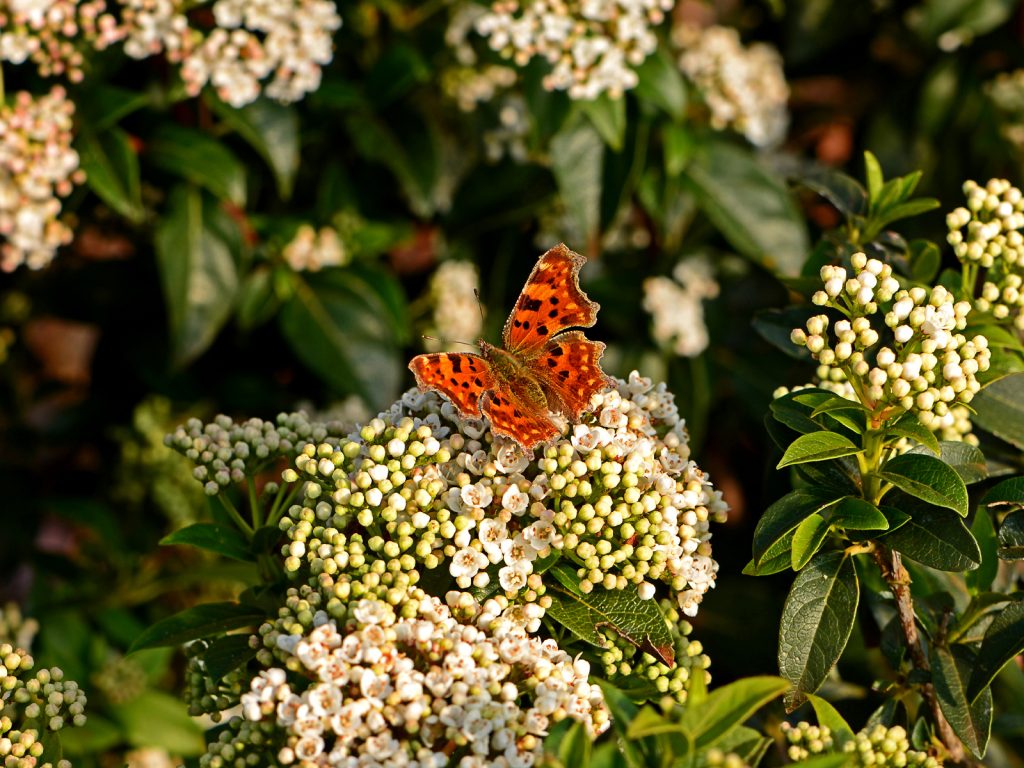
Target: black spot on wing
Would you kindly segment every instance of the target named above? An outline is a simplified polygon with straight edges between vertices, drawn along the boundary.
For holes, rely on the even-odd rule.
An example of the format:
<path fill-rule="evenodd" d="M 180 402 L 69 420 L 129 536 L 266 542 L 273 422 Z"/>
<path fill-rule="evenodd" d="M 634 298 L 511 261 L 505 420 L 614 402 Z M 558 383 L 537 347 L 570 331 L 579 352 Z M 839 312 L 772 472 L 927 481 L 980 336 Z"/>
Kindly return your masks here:
<path fill-rule="evenodd" d="M 534 312 L 538 311 L 542 305 L 542 300 L 534 299 L 524 296 L 520 303 L 522 309 L 527 311 Z"/>
<path fill-rule="evenodd" d="M 462 361 L 464 359 L 460 356 L 454 356 L 451 358 L 453 366 L 453 370 L 456 374 L 461 373 L 462 369 Z"/>

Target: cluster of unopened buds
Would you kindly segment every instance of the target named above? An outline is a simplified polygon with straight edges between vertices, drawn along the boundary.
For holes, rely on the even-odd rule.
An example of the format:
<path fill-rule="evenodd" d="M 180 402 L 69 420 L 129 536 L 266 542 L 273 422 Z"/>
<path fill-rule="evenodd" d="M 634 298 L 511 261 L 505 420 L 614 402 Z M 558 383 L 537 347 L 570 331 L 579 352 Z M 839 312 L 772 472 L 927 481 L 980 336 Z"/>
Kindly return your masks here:
<path fill-rule="evenodd" d="M 543 80 L 545 89 L 567 91 L 570 98 L 589 100 L 606 93 L 615 98 L 636 86 L 639 78 L 635 70 L 657 47 L 657 37 L 654 30 L 674 4 L 671 0 L 607 0 L 600 2 L 585 0 L 535 0 L 528 2 L 513 0 L 497 0 L 475 23 L 476 30 L 487 39 L 491 48 L 522 67 L 535 57 L 544 58 L 552 68 Z"/>
<path fill-rule="evenodd" d="M 912 749 L 906 730 L 901 726 L 887 727 L 881 724 L 866 728 L 838 747 L 831 730 L 826 726 L 800 722 L 795 725 L 783 722 L 782 729 L 788 743 L 787 756 L 794 762 L 801 762 L 818 755 L 834 753 L 845 753 L 850 755 L 852 764 L 859 767 L 892 768 L 939 768 L 943 763 L 925 752 Z"/>
<path fill-rule="evenodd" d="M 70 228 L 60 219 L 62 197 L 69 195 L 75 186 L 84 181 L 84 174 L 79 167 L 79 156 L 71 146 L 74 105 L 67 99 L 65 90 L 57 85 L 46 95 L 35 97 L 26 92 L 18 92 L 11 105 L 0 105 L 0 270 L 11 271 L 23 264 L 35 270 L 50 263 L 58 248 L 70 242 L 72 235 Z"/>
<path fill-rule="evenodd" d="M 287 741 L 278 754 L 279 763 L 354 765 L 370 757 L 379 766 L 446 766 L 532 766 L 542 754 L 543 739 L 552 724 L 568 717 L 583 723 L 592 738 L 607 728 L 611 720 L 599 687 L 589 682 L 589 663 L 566 655 L 553 640 L 541 641 L 514 624 L 483 612 L 466 624 L 457 620 L 447 605 L 419 591 L 415 614 L 400 617 L 389 603 L 371 598 L 353 602 L 343 627 L 322 612 L 313 617 L 314 628 L 305 635 L 279 636 L 276 643 L 295 661 L 288 666 L 308 681 L 294 690 L 284 669 L 277 667 L 259 673 L 241 699 L 243 717 L 250 721 L 274 720 L 287 732 Z"/>
<path fill-rule="evenodd" d="M 978 335 L 969 340 L 963 334 L 971 308 L 970 302 L 958 301 L 942 286 L 898 290 L 898 283 L 888 273 L 889 267 L 857 253 L 851 259 L 858 274 L 848 280 L 845 268 L 826 266 L 820 271 L 826 287 L 812 297 L 815 304 L 841 310 L 847 317 L 832 324 L 828 314 L 815 315 L 807 321 L 806 329 L 795 329 L 791 336 L 794 343 L 805 347 L 821 365 L 841 370 L 857 398 L 876 415 L 893 412 L 889 409 L 915 412 L 926 426 L 934 429 L 955 405 L 969 403 L 980 387 L 976 375 L 989 369 L 990 355 L 986 337 Z M 878 303 L 891 301 L 891 308 L 884 314 L 884 324 L 892 334 L 892 343 L 878 347 L 881 337 L 877 323 Z"/>
<path fill-rule="evenodd" d="M 673 41 L 682 51 L 679 58 L 680 69 L 698 88 L 709 111 L 711 126 L 718 130 L 729 128 L 743 135 L 755 146 L 771 146 L 779 143 L 785 136 L 788 124 L 788 103 L 789 90 L 782 67 L 782 57 L 774 47 L 761 42 L 744 47 L 736 28 L 720 26 L 702 27 L 683 24 L 673 29 Z"/>
<path fill-rule="evenodd" d="M 0 717 L 0 765 L 12 768 L 52 768 L 52 763 L 43 761 L 46 753 L 44 738 L 68 725 L 80 726 L 85 723 L 86 697 L 74 681 L 64 680 L 62 671 L 58 668 L 34 670 L 34 658 L 25 650 L 7 643 L 0 643 L 0 686 L 3 717 Z M 57 768 L 71 768 L 68 760 L 57 760 Z"/>
<path fill-rule="evenodd" d="M 83 68 L 84 60 L 83 49 L 96 45 L 100 35 L 100 20 L 106 9 L 106 0 L 13 0 L 0 4 L 0 60 L 18 64 L 31 61 L 43 77 L 65 76 L 73 82 L 80 82 L 84 76 Z"/>

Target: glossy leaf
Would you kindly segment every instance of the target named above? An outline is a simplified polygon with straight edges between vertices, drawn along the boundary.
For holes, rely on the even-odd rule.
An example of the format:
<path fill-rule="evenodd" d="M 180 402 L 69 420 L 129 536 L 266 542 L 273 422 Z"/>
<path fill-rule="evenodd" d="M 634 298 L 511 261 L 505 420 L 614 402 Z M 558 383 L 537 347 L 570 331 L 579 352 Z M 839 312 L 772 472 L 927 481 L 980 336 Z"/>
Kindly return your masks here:
<path fill-rule="evenodd" d="M 235 261 L 227 243 L 208 226 L 204 216 L 202 195 L 198 188 L 182 184 L 171 192 L 165 215 L 156 231 L 154 243 L 168 310 L 172 347 L 175 360 L 180 366 L 194 360 L 208 348 L 230 315 L 238 288 L 238 275 Z"/>
<path fill-rule="evenodd" d="M 771 505 L 764 513 L 758 522 L 753 537 L 753 552 L 755 564 L 760 565 L 771 555 L 776 544 L 793 531 L 802 522 L 822 507 L 823 503 L 820 496 L 801 490 L 791 492 Z"/>
<path fill-rule="evenodd" d="M 908 412 L 895 423 L 885 429 L 886 436 L 901 437 L 909 438 L 928 449 L 937 457 L 940 452 L 940 445 L 935 433 L 923 425 L 913 412 Z"/>
<path fill-rule="evenodd" d="M 930 504 L 950 509 L 965 517 L 970 509 L 966 486 L 957 472 L 938 458 L 922 454 L 906 453 L 895 457 L 886 462 L 878 475 L 903 491 Z"/>
<path fill-rule="evenodd" d="M 984 507 L 976 510 L 970 530 L 972 535 L 977 543 L 981 554 L 981 564 L 979 568 L 964 575 L 968 587 L 975 593 L 989 589 L 998 572 L 999 560 L 997 553 L 997 536 L 990 513 Z"/>
<path fill-rule="evenodd" d="M 625 100 L 621 98 L 612 98 L 605 93 L 596 99 L 579 102 L 579 106 L 610 149 L 616 152 L 621 151 L 625 134 L 626 124 L 626 113 Z"/>
<path fill-rule="evenodd" d="M 900 511 L 909 511 L 911 518 L 907 523 L 884 537 L 885 543 L 916 562 L 941 570 L 954 572 L 970 570 L 978 567 L 981 562 L 981 554 L 976 541 L 961 519 L 952 512 L 942 508 L 924 505 L 915 505 Z"/>
<path fill-rule="evenodd" d="M 722 234 L 738 252 L 776 273 L 783 275 L 797 275 L 809 249 L 806 224 L 783 181 L 763 166 L 753 154 L 724 141 L 710 141 L 697 152 L 686 170 L 686 179 L 700 206 Z"/>
<path fill-rule="evenodd" d="M 781 674 L 793 684 L 793 689 L 787 697 L 787 708 L 791 710 L 803 702 L 808 694 L 817 690 L 844 650 L 854 623 L 859 596 L 859 585 L 852 559 L 841 552 L 828 552 L 817 555 L 797 576 L 786 600 L 781 621 L 778 659 Z"/>
<path fill-rule="evenodd" d="M 263 157 L 272 170 L 280 197 L 286 200 L 291 197 L 300 160 L 300 128 L 297 110 L 292 106 L 284 105 L 269 98 L 261 98 L 241 108 L 232 107 L 210 96 L 209 102 L 223 122 L 236 132 Z"/>
<path fill-rule="evenodd" d="M 889 522 L 879 508 L 861 498 L 849 496 L 840 500 L 823 511 L 828 521 L 831 525 L 839 526 L 847 530 L 888 530 Z"/>
<path fill-rule="evenodd" d="M 791 559 L 793 570 L 798 571 L 802 569 L 818 551 L 824 543 L 829 531 L 829 525 L 820 514 L 814 513 L 801 522 L 795 530 L 792 542 Z"/>
<path fill-rule="evenodd" d="M 246 172 L 244 166 L 225 145 L 201 131 L 170 123 L 161 126 L 147 142 L 145 148 L 146 159 L 163 170 L 204 188 L 221 200 L 227 200 L 239 205 L 244 205 L 246 196 Z"/>
<path fill-rule="evenodd" d="M 606 642 L 600 631 L 609 628 L 639 649 L 654 655 L 670 666 L 674 665 L 674 654 L 672 637 L 656 600 L 641 600 L 635 587 L 619 590 L 607 590 L 599 587 L 589 594 L 576 594 L 564 589 L 551 589 L 552 604 L 547 613 L 553 619 L 582 640 L 597 647 L 606 647 Z"/>
<path fill-rule="evenodd" d="M 998 556 L 1005 560 L 1024 560 L 1024 511 L 1016 511 L 1006 516 L 1000 526 L 998 534 Z"/>
<path fill-rule="evenodd" d="M 731 730 L 741 725 L 761 707 L 784 693 L 789 687 L 788 681 L 775 676 L 753 676 L 714 689 L 699 706 L 688 707 L 682 719 L 682 725 L 692 737 L 697 749 L 702 750 L 714 745 Z"/>
<path fill-rule="evenodd" d="M 967 486 L 982 481 L 988 477 L 988 471 L 983 453 L 977 447 L 961 441 L 941 441 L 935 450 L 921 446 L 916 446 L 908 452 L 935 456 L 954 469 Z"/>
<path fill-rule="evenodd" d="M 171 545 L 189 545 L 231 558 L 236 560 L 249 561 L 253 559 L 249 544 L 243 535 L 235 529 L 217 525 L 212 523 L 196 523 L 178 530 L 164 537 L 159 543 L 164 546 Z"/>
<path fill-rule="evenodd" d="M 229 602 L 201 604 L 168 617 L 148 627 L 132 644 L 131 651 L 157 647 L 174 646 L 196 639 L 259 624 L 266 618 L 265 612 L 249 605 Z"/>
<path fill-rule="evenodd" d="M 1024 450 L 1024 373 L 1014 373 L 992 382 L 985 386 L 971 402 L 971 406 L 975 413 L 972 418 L 973 422 L 987 431 L 1023 450 Z"/>
<path fill-rule="evenodd" d="M 967 697 L 973 703 L 992 682 L 1001 669 L 1024 651 L 1024 600 L 1018 599 L 1010 602 L 999 610 L 986 631 L 970 675 Z"/>
<path fill-rule="evenodd" d="M 687 102 L 686 85 L 678 66 L 670 52 L 661 45 L 636 68 L 638 80 L 635 92 L 639 99 L 658 106 L 674 118 L 679 119 L 684 116 Z"/>
<path fill-rule="evenodd" d="M 564 127 L 551 141 L 552 168 L 560 193 L 579 232 L 588 239 L 597 235 L 600 229 L 600 206 L 602 186 L 602 175 L 605 147 L 600 134 L 589 121 L 576 120 Z"/>
<path fill-rule="evenodd" d="M 86 174 L 86 183 L 107 205 L 131 222 L 140 223 L 144 217 L 145 211 L 142 201 L 138 155 L 130 137 L 124 130 L 115 127 L 100 133 L 83 126 L 76 143 L 80 158 L 80 166 Z"/>
<path fill-rule="evenodd" d="M 986 688 L 972 702 L 968 695 L 968 680 L 977 661 L 969 650 L 962 646 L 946 647 L 933 644 L 928 651 L 934 688 L 943 713 L 956 734 L 973 755 L 980 759 L 986 751 L 991 729 L 993 713 L 991 691 Z"/>
<path fill-rule="evenodd" d="M 834 432 L 819 431 L 802 435 L 790 444 L 776 468 L 781 468 L 792 465 L 820 461 L 847 456 L 859 453 L 862 449 L 846 437 Z"/>
<path fill-rule="evenodd" d="M 814 694 L 810 694 L 807 698 L 814 710 L 819 725 L 828 727 L 839 746 L 854 739 L 854 733 L 851 727 L 830 702 Z"/>

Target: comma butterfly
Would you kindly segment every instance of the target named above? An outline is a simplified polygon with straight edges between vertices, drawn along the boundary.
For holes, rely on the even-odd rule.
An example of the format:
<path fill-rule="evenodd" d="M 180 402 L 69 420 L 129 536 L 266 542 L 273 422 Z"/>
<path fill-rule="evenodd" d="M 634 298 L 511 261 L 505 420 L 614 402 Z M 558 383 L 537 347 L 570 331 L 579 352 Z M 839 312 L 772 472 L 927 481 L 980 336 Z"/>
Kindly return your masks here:
<path fill-rule="evenodd" d="M 588 298 L 579 287 L 578 273 L 586 259 L 561 244 L 542 254 L 526 283 L 503 329 L 503 349 L 479 340 L 480 355 L 465 353 L 418 354 L 409 364 L 421 390 L 435 390 L 447 397 L 463 417 L 487 416 L 495 434 L 508 436 L 527 451 L 561 433 L 550 414 L 560 413 L 576 421 L 587 408 L 593 395 L 608 386 L 609 380 L 599 365 L 605 344 L 587 339 L 581 331 L 565 329 L 594 326 L 599 305 Z"/>

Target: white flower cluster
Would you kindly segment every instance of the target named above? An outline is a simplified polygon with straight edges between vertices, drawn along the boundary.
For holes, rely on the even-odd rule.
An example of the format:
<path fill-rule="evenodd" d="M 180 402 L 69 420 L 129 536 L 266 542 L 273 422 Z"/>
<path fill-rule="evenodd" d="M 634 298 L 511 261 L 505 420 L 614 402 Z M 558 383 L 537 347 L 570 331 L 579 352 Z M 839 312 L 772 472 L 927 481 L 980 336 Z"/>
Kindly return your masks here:
<path fill-rule="evenodd" d="M 263 92 L 269 97 L 285 102 L 297 101 L 320 86 L 322 66 L 330 62 L 333 56 L 332 33 L 342 25 L 333 0 L 216 0 L 212 9 L 217 26 L 184 59 L 181 71 L 188 93 L 196 96 L 209 82 L 229 105 L 240 107 L 252 102 Z"/>
<path fill-rule="evenodd" d="M 529 110 L 522 96 L 513 94 L 504 98 L 498 108 L 498 126 L 484 131 L 483 138 L 486 156 L 489 162 L 496 163 L 506 156 L 518 163 L 524 163 L 528 158 L 529 153 L 526 141 L 531 126 Z"/>
<path fill-rule="evenodd" d="M 71 229 L 59 219 L 62 197 L 66 197 L 76 185 L 84 182 L 84 174 L 79 168 L 79 156 L 72 146 L 72 118 L 75 106 L 67 99 L 65 90 L 58 86 L 45 95 L 36 98 L 25 92 L 19 92 L 10 106 L 0 105 L 0 269 L 8 273 L 24 263 L 31 269 L 38 269 L 52 262 L 58 248 L 71 242 Z"/>
<path fill-rule="evenodd" d="M 682 50 L 679 60 L 680 69 L 699 89 L 710 112 L 711 126 L 719 130 L 731 128 L 744 136 L 757 147 L 770 147 L 778 144 L 784 139 L 788 125 L 788 108 L 789 90 L 782 67 L 782 58 L 774 47 L 764 43 L 756 43 L 744 48 L 736 28 L 715 26 L 705 28 L 689 25 L 680 25 L 673 30 L 673 40 Z"/>
<path fill-rule="evenodd" d="M 893 407 L 915 412 L 925 426 L 936 430 L 954 405 L 969 403 L 981 386 L 975 375 L 988 369 L 990 361 L 987 338 L 979 335 L 970 340 L 956 331 L 964 330 L 971 305 L 967 301 L 954 302 L 954 297 L 942 286 L 893 291 L 898 286 L 887 265 L 858 253 L 851 258 L 859 274 L 849 280 L 845 269 L 826 265 L 820 272 L 826 288 L 815 294 L 813 303 L 843 310 L 849 316 L 832 324 L 833 342 L 828 339 L 829 317 L 823 314 L 809 318 L 806 328 L 793 330 L 792 342 L 805 347 L 822 366 L 841 369 L 860 402 L 877 415 Z M 884 316 L 884 324 L 892 331 L 893 345 L 877 347 L 881 336 L 868 316 L 878 313 L 878 301 L 893 302 Z M 819 369 L 819 378 L 835 380 L 830 371 Z"/>
<path fill-rule="evenodd" d="M 957 258 L 964 262 L 974 262 L 985 268 L 992 268 L 998 259 L 1010 265 L 1024 265 L 1024 237 L 1019 230 L 1024 229 L 1024 194 L 1005 179 L 992 179 L 983 187 L 972 181 L 965 182 L 963 190 L 967 199 L 967 206 L 958 208 L 947 215 L 947 225 L 950 230 L 946 240 L 952 245 Z"/>
<path fill-rule="evenodd" d="M 653 323 L 652 335 L 655 341 L 672 349 L 675 354 L 687 357 L 695 357 L 707 348 L 709 341 L 708 332 L 704 319 L 703 300 L 718 296 L 719 286 L 715 280 L 710 262 L 705 258 L 690 258 L 678 263 L 673 271 L 673 279 L 661 276 L 647 278 L 643 285 L 644 291 L 643 308 L 652 315 Z"/>
<path fill-rule="evenodd" d="M 163 53 L 169 61 L 177 63 L 189 55 L 202 36 L 200 32 L 190 27 L 186 13 L 185 0 L 117 0 L 120 19 L 106 13 L 100 20 L 101 35 L 98 47 L 103 48 L 119 42 L 127 55 L 136 60 Z"/>
<path fill-rule="evenodd" d="M 949 230 L 948 241 L 967 270 L 975 264 L 986 270 L 979 296 L 973 304 L 978 311 L 991 313 L 997 321 L 1011 320 L 1019 330 L 1024 331 L 1024 234 L 1019 230 L 1024 229 L 1024 193 L 1005 179 L 992 179 L 983 187 L 972 181 L 963 184 L 968 206 L 957 208 L 946 217 Z"/>
<path fill-rule="evenodd" d="M 567 91 L 571 99 L 590 100 L 606 93 L 615 98 L 636 86 L 638 79 L 635 69 L 656 49 L 658 43 L 654 27 L 661 23 L 674 4 L 673 0 L 497 0 L 475 23 L 477 31 L 487 39 L 491 48 L 522 67 L 536 56 L 544 59 L 553 67 L 543 80 L 545 89 Z"/>
<path fill-rule="evenodd" d="M 303 223 L 298 229 L 292 240 L 282 249 L 282 256 L 287 264 L 296 272 L 306 271 L 315 272 L 325 267 L 343 266 L 350 262 L 350 257 L 337 231 L 329 226 L 316 230 L 312 225 Z"/>
<path fill-rule="evenodd" d="M 433 315 L 430 333 L 438 339 L 426 339 L 426 346 L 433 351 L 450 348 L 460 342 L 474 342 L 481 336 L 483 320 L 477 293 L 479 289 L 479 274 L 475 263 L 461 260 L 448 260 L 442 262 L 431 277 L 429 289 Z"/>
<path fill-rule="evenodd" d="M 98 22 L 106 8 L 105 0 L 6 0 L 0 3 L 0 62 L 19 64 L 29 61 L 35 64 L 41 77 L 66 76 L 73 82 L 81 81 L 84 75 L 82 69 L 84 58 L 79 46 L 95 44 L 98 36 Z"/>
<path fill-rule="evenodd" d="M 461 624 L 440 600 L 420 594 L 415 616 L 399 618 L 389 603 L 368 598 L 357 601 L 342 632 L 324 611 L 313 617 L 315 628 L 306 635 L 278 636 L 276 644 L 298 663 L 289 667 L 311 680 L 303 689 L 293 689 L 283 668 L 261 671 L 240 701 L 247 721 L 274 720 L 287 731 L 287 743 L 277 755 L 281 764 L 311 766 L 435 768 L 451 765 L 461 768 L 529 768 L 542 756 L 543 738 L 552 724 L 567 717 L 583 723 L 592 738 L 606 729 L 611 721 L 599 687 L 589 682 L 589 663 L 569 657 L 553 640 L 532 639 L 519 625 L 481 613 L 474 624 Z"/>

